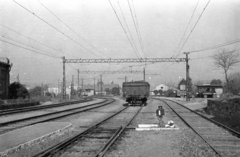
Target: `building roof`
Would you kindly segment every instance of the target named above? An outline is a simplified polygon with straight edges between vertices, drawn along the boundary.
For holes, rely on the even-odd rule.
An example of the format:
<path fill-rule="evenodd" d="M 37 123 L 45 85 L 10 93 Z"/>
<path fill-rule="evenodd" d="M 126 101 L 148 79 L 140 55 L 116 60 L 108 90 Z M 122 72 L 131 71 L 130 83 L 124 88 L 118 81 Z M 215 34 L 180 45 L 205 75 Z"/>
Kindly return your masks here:
<path fill-rule="evenodd" d="M 215 88 L 222 88 L 224 86 L 220 85 L 211 85 L 207 84 L 209 85 L 197 85 L 195 86 L 199 87 L 212 88 L 212 87 Z"/>

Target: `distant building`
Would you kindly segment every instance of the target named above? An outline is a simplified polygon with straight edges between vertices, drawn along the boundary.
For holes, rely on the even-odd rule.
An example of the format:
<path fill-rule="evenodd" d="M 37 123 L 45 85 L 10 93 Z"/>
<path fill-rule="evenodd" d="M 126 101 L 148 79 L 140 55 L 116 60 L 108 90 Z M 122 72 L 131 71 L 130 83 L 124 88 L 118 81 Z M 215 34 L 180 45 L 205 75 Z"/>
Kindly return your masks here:
<path fill-rule="evenodd" d="M 51 93 L 55 93 L 53 94 L 57 95 L 61 93 L 61 89 L 60 89 L 56 87 L 50 87 L 52 88 L 48 88 L 48 92 Z"/>
<path fill-rule="evenodd" d="M 161 84 L 155 88 L 155 90 L 159 90 L 166 91 L 170 88 L 169 87 L 163 84 Z"/>
<path fill-rule="evenodd" d="M 200 97 L 212 97 L 216 96 L 217 97 L 221 97 L 219 96 L 223 93 L 223 89 L 222 85 L 215 85 L 205 84 L 203 85 L 197 85 L 197 96 Z"/>

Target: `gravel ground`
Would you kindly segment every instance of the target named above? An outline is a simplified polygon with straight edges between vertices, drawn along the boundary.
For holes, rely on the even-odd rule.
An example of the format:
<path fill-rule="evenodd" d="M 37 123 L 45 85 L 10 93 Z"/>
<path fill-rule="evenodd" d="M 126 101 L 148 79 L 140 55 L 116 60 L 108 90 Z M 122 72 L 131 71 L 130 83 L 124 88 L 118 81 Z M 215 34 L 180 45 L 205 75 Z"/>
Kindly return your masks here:
<path fill-rule="evenodd" d="M 176 117 L 170 115 L 167 111 L 163 119 L 166 124 L 168 120 L 173 120 L 180 130 L 164 131 L 140 131 L 130 130 L 125 133 L 122 137 L 120 137 L 116 144 L 113 145 L 110 150 L 106 155 L 108 157 L 166 157 L 215 157 L 216 155 L 211 150 L 198 136 L 185 126 L 186 125 Z M 110 115 L 117 110 L 123 107 L 122 105 L 124 101 L 118 98 L 117 101 L 110 105 L 104 107 L 100 109 L 95 109 L 94 111 L 88 112 L 83 113 L 58 120 L 59 121 L 64 121 L 72 123 L 75 129 L 72 135 L 76 134 L 75 133 L 84 131 L 86 127 L 92 125 Z M 147 106 L 143 108 L 143 109 L 139 115 L 134 121 L 132 125 L 135 127 L 139 124 L 159 124 L 155 114 L 156 109 L 160 105 L 164 106 L 164 104 L 157 100 L 150 99 Z"/>
<path fill-rule="evenodd" d="M 165 123 L 169 120 L 173 120 L 180 129 L 171 131 L 137 131 L 133 130 L 129 131 L 122 137 L 118 141 L 105 156 L 109 157 L 160 157 L 158 156 L 165 157 L 193 157 L 191 156 L 198 157 L 216 157 L 215 153 L 193 132 L 184 125 L 178 118 L 170 116 L 167 112 L 163 119 Z M 155 100 L 149 100 L 148 106 L 143 109 L 141 113 L 134 122 L 134 125 L 139 124 L 157 124 L 158 122 L 155 113 L 158 105 L 165 105 L 159 101 Z"/>

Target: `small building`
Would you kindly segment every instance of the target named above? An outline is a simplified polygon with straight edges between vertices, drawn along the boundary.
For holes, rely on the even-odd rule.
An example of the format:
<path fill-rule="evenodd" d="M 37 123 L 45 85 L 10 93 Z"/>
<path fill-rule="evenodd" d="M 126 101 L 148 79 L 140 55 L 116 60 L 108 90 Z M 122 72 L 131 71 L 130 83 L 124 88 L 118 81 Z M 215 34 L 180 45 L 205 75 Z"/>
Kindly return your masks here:
<path fill-rule="evenodd" d="M 94 93 L 94 89 L 85 89 L 82 94 L 84 96 L 93 96 L 95 92 Z"/>
<path fill-rule="evenodd" d="M 202 85 L 197 85 L 197 97 L 206 97 L 204 98 L 211 97 L 221 97 L 219 96 L 223 93 L 223 89 L 222 85 L 215 85 L 206 84 Z"/>
<path fill-rule="evenodd" d="M 6 58 L 0 57 L 0 99 L 7 99 L 9 94 L 10 77 L 9 73 L 11 69 L 12 65 L 11 63 L 10 65 L 10 62 L 8 58 Z"/>
<path fill-rule="evenodd" d="M 169 87 L 163 84 L 158 85 L 155 89 L 158 90 L 166 91 L 170 88 Z"/>

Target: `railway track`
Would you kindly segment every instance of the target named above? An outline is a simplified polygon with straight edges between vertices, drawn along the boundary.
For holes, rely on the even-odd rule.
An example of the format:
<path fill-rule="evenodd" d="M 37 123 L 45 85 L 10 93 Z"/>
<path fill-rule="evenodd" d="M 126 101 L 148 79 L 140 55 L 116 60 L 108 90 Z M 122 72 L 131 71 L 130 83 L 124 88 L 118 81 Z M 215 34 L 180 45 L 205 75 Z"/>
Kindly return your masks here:
<path fill-rule="evenodd" d="M 82 103 L 87 102 L 93 100 L 91 99 L 84 99 L 82 100 L 67 102 L 60 103 L 48 105 L 42 106 L 40 106 L 27 107 L 12 109 L 4 110 L 0 111 L 0 116 L 2 116 L 14 114 L 26 112 L 39 110 L 52 108 L 65 106 L 68 105 L 79 103 Z"/>
<path fill-rule="evenodd" d="M 109 104 L 115 101 L 114 99 L 107 99 L 102 102 L 91 104 L 92 105 L 82 106 L 78 107 L 60 111 L 44 114 L 39 115 L 25 118 L 12 120 L 1 123 L 0 124 L 0 134 L 6 133 L 6 132 L 14 130 L 18 128 L 19 128 L 32 125 L 39 123 L 46 122 L 58 119 L 76 114 L 90 110 L 104 106 Z"/>
<path fill-rule="evenodd" d="M 130 108 L 132 110 L 135 110 L 130 112 L 131 114 L 127 116 L 125 111 L 130 107 L 126 105 L 126 107 L 117 112 L 98 123 L 90 127 L 83 132 L 52 147 L 47 150 L 45 150 L 34 156 L 37 157 L 41 157 L 52 156 L 57 157 L 67 155 L 90 157 L 102 157 L 107 151 L 114 143 L 132 121 L 140 111 L 143 107 L 137 108 Z"/>
<path fill-rule="evenodd" d="M 169 109 L 173 111 L 172 114 L 176 115 L 190 128 L 217 154 L 221 157 L 230 156 L 240 156 L 240 141 L 239 136 L 240 138 L 240 133 L 235 131 L 228 127 L 213 120 L 208 118 L 203 115 L 196 112 L 174 101 L 170 100 L 156 99 L 162 101 L 167 105 Z"/>

